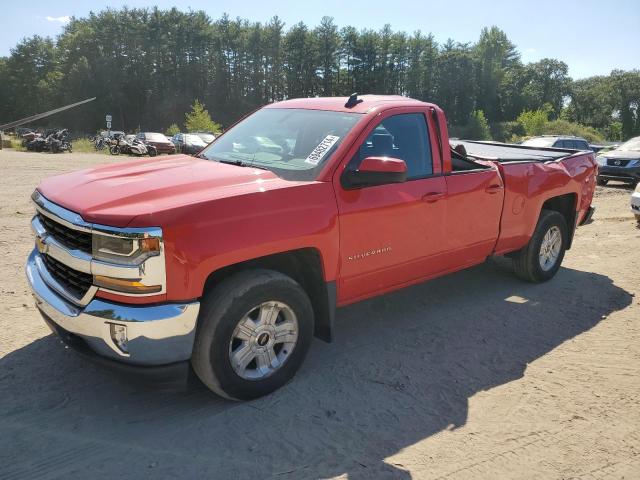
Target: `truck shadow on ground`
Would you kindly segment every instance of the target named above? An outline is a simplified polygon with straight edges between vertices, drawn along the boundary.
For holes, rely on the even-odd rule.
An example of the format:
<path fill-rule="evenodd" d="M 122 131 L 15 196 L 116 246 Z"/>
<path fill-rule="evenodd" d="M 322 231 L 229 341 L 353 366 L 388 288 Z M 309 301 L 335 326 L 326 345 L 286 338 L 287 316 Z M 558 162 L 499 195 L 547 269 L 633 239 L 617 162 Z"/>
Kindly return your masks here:
<path fill-rule="evenodd" d="M 341 309 L 338 314 L 336 340 L 332 345 L 316 341 L 301 371 L 291 384 L 267 398 L 245 404 L 223 401 L 199 386 L 186 392 L 157 391 L 92 366 L 72 352 L 63 349 L 52 335 L 39 340 L 0 359 L 0 430 L 0 478 L 82 477 L 101 478 L 165 478 L 316 478 L 347 474 L 349 478 L 410 478 L 402 466 L 384 460 L 401 450 L 444 430 L 464 426 L 468 416 L 468 399 L 476 393 L 522 378 L 528 365 L 564 342 L 592 328 L 606 316 L 631 304 L 632 296 L 603 275 L 563 268 L 555 279 L 542 285 L 525 284 L 514 278 L 504 260 L 492 260 L 476 268 Z"/>

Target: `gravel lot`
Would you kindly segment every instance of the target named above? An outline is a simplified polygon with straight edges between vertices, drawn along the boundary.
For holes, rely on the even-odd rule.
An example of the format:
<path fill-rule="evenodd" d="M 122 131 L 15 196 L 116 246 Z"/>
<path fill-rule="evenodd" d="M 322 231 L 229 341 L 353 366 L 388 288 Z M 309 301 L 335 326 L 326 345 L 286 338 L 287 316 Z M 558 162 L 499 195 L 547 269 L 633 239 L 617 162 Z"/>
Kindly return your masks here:
<path fill-rule="evenodd" d="M 555 279 L 541 286 L 522 283 L 511 274 L 508 261 L 494 260 L 472 269 L 339 310 L 335 343 L 314 342 L 308 359 L 294 381 L 268 398 L 248 403 L 229 403 L 196 386 L 185 392 L 145 385 L 95 367 L 62 346 L 47 330 L 32 303 L 22 266 L 32 246 L 29 196 L 42 177 L 113 160 L 109 156 L 88 154 L 34 154 L 0 150 L 0 478 L 277 478 L 470 478 L 640 478 L 640 234 L 629 210 L 629 188 L 600 187 L 594 203 L 597 209 L 594 223 L 578 229 L 573 247 Z"/>

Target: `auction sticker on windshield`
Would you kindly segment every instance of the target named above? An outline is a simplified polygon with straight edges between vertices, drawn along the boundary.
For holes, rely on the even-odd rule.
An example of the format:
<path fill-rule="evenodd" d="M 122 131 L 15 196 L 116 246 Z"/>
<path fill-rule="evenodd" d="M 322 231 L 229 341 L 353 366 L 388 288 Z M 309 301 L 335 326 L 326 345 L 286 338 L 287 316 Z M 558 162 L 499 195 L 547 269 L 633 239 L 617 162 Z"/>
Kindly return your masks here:
<path fill-rule="evenodd" d="M 335 143 L 339 140 L 340 136 L 327 135 L 314 149 L 308 156 L 305 160 L 305 162 L 313 165 L 317 165 L 324 157 Z"/>

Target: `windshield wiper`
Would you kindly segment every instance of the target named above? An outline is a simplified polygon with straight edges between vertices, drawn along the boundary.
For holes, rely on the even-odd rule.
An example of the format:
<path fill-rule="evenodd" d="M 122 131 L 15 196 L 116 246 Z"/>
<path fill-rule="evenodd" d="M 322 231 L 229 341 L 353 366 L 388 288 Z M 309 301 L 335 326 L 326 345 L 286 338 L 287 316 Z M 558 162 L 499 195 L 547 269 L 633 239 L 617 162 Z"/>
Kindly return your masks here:
<path fill-rule="evenodd" d="M 258 165 L 248 162 L 241 160 L 218 160 L 220 164 L 221 163 L 229 164 L 242 167 L 248 167 L 260 169 L 265 170 L 270 170 L 264 166 Z"/>

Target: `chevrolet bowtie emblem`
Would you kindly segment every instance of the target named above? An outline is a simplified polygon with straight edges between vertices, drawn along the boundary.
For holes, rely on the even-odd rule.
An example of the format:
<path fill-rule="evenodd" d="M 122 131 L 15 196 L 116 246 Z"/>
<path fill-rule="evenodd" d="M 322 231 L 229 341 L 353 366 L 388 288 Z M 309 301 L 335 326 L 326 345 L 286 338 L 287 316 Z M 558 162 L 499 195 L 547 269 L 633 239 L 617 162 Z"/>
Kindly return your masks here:
<path fill-rule="evenodd" d="M 44 242 L 40 237 L 36 237 L 36 247 L 39 252 L 43 254 L 44 252 L 45 254 L 47 250 L 47 246 Z"/>

